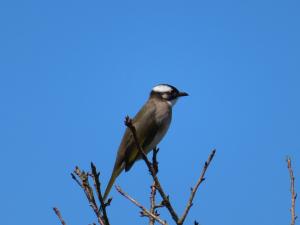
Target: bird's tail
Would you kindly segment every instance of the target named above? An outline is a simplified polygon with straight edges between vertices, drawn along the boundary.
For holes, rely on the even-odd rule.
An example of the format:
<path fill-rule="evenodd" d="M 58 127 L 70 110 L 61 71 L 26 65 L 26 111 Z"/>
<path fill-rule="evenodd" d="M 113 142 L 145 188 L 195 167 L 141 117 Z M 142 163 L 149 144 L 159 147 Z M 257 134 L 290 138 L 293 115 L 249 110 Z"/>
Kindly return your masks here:
<path fill-rule="evenodd" d="M 124 168 L 124 166 L 120 166 L 118 167 L 113 169 L 113 171 L 110 179 L 104 193 L 103 200 L 105 201 L 107 199 L 108 195 L 109 194 L 112 187 L 116 179 L 122 171 Z"/>

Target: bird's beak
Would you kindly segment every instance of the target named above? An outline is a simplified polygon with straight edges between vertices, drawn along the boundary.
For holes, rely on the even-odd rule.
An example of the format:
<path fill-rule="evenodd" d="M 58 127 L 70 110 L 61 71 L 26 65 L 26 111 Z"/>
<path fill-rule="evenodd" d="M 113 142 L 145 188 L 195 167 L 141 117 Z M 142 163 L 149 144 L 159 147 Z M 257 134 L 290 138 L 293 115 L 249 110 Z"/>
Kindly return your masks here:
<path fill-rule="evenodd" d="M 178 95 L 178 97 L 188 96 L 189 94 L 185 92 L 179 92 Z"/>

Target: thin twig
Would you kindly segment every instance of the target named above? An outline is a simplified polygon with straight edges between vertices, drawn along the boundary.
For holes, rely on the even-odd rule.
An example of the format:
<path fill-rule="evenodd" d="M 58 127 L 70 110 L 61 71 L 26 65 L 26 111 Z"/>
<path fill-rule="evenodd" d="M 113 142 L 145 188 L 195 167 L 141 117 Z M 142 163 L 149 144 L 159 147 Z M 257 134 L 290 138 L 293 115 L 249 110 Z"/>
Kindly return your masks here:
<path fill-rule="evenodd" d="M 155 206 L 156 206 L 155 202 L 156 190 L 155 181 L 153 181 L 153 184 L 151 186 L 150 201 L 150 213 L 154 214 L 155 215 L 156 215 L 155 210 Z M 155 221 L 152 217 L 150 218 L 149 219 L 149 225 L 154 225 Z"/>
<path fill-rule="evenodd" d="M 74 181 L 82 188 L 83 188 L 81 183 L 77 178 L 75 175 L 76 174 L 71 173 L 71 176 Z"/>
<path fill-rule="evenodd" d="M 150 212 L 153 214 L 157 215 L 156 210 L 155 211 L 156 207 L 155 199 L 156 193 L 156 184 L 154 180 L 152 185 L 151 185 L 150 202 Z M 159 150 L 159 148 L 154 148 L 152 152 L 153 152 L 152 159 L 152 164 L 156 174 L 158 173 L 158 167 L 157 154 Z M 149 218 L 149 225 L 153 225 L 155 224 L 155 220 L 153 218 Z"/>
<path fill-rule="evenodd" d="M 55 213 L 59 219 L 62 225 L 66 225 L 66 224 L 63 218 L 62 217 L 62 216 L 58 208 L 54 207 L 53 208 L 53 209 Z"/>
<path fill-rule="evenodd" d="M 90 204 L 90 205 L 94 211 L 98 218 L 98 207 L 95 200 L 92 188 L 90 187 L 88 178 L 88 174 L 83 171 L 80 170 L 79 167 L 76 167 L 74 171 L 74 172 L 81 180 L 81 186 L 83 189 Z"/>
<path fill-rule="evenodd" d="M 134 140 L 137 148 L 142 157 L 142 158 L 145 162 L 156 184 L 156 188 L 160 194 L 166 207 L 170 213 L 173 219 L 176 223 L 178 222 L 179 218 L 177 214 L 174 209 L 169 200 L 169 198 L 165 193 L 157 177 L 156 172 L 153 166 L 147 157 L 141 146 L 137 137 L 136 130 L 132 122 L 132 118 L 131 120 L 127 115 L 125 119 L 125 124 L 131 131 L 133 135 Z"/>
<path fill-rule="evenodd" d="M 197 190 L 200 185 L 205 179 L 204 177 L 208 167 L 209 167 L 210 163 L 212 160 L 215 154 L 216 150 L 214 148 L 210 154 L 206 162 L 205 163 L 200 176 L 195 186 L 191 189 L 191 193 L 185 209 L 182 216 L 179 220 L 177 224 L 182 225 L 189 211 L 193 204 L 193 200 L 197 191 Z"/>
<path fill-rule="evenodd" d="M 297 218 L 295 211 L 295 206 L 297 195 L 295 192 L 295 190 L 294 183 L 295 179 L 293 171 L 291 162 L 291 158 L 289 157 L 287 157 L 287 166 L 289 171 L 290 179 L 290 183 L 291 201 L 291 206 L 290 210 L 291 214 L 291 225 L 295 225 L 295 221 Z"/>
<path fill-rule="evenodd" d="M 161 208 L 166 206 L 165 205 L 163 201 L 159 204 L 157 204 L 154 206 L 154 210 L 155 209 Z"/>
<path fill-rule="evenodd" d="M 109 206 L 111 199 L 108 200 L 107 204 L 104 202 L 100 187 L 101 185 L 99 180 L 100 172 L 97 172 L 96 166 L 91 162 L 91 168 L 93 177 L 94 185 L 98 198 L 98 199 L 100 203 L 103 215 L 103 218 L 106 224 L 109 225 L 109 221 L 107 216 L 106 207 Z"/>
<path fill-rule="evenodd" d="M 147 209 L 134 199 L 126 193 L 119 187 L 121 186 L 115 186 L 116 189 L 119 193 L 130 201 L 137 206 L 142 210 L 142 215 L 146 216 L 150 218 L 150 217 L 157 221 L 159 223 L 163 225 L 167 225 L 167 223 L 168 222 L 164 221 L 157 216 L 148 211 Z"/>

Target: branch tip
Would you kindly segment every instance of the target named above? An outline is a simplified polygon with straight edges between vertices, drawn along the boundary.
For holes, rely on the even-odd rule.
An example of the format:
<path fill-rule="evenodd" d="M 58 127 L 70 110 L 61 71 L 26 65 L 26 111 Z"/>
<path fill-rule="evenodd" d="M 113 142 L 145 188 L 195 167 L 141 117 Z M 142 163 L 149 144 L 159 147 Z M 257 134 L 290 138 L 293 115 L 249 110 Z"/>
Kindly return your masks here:
<path fill-rule="evenodd" d="M 55 213 L 60 221 L 62 225 L 66 225 L 66 223 L 62 217 L 62 216 L 58 208 L 54 207 L 53 208 L 53 209 Z"/>
<path fill-rule="evenodd" d="M 293 225 L 295 225 L 295 221 L 297 218 L 295 210 L 296 199 L 297 197 L 297 193 L 295 193 L 295 179 L 293 170 L 292 165 L 291 158 L 288 156 L 286 160 L 287 162 L 287 167 L 289 172 L 290 178 L 290 183 L 291 201 L 291 206 L 290 210 L 291 214 L 291 220 L 290 224 Z"/>

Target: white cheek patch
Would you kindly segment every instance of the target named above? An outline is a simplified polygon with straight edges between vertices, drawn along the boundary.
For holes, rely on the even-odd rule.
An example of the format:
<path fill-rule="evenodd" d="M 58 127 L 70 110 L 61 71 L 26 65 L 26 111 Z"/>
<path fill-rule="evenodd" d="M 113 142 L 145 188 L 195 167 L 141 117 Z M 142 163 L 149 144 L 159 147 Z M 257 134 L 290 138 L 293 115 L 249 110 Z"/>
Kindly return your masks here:
<path fill-rule="evenodd" d="M 152 89 L 152 90 L 156 92 L 162 92 L 160 93 L 165 92 L 171 92 L 172 90 L 172 88 L 166 85 L 158 85 L 156 86 Z"/>
<path fill-rule="evenodd" d="M 166 99 L 167 101 L 168 97 L 168 94 L 165 93 L 161 95 L 163 99 Z"/>

